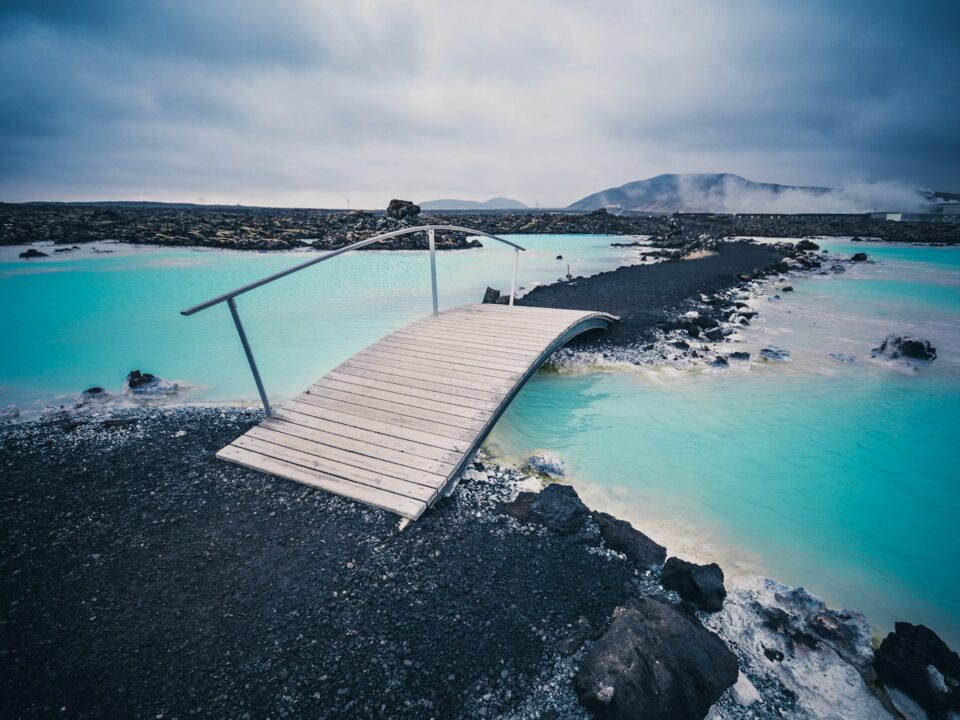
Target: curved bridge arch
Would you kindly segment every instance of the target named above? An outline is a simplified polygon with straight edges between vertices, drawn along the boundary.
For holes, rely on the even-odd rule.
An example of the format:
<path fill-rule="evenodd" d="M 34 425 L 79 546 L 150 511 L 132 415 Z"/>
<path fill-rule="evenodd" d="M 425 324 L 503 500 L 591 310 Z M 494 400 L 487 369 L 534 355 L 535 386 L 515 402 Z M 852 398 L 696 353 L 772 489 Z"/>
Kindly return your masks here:
<path fill-rule="evenodd" d="M 502 305 L 470 305 L 427 316 L 381 339 L 331 371 L 300 395 L 274 409 L 271 416 L 217 453 L 218 458 L 322 489 L 397 513 L 407 520 L 415 520 L 454 485 L 485 438 L 520 389 L 553 352 L 583 332 L 607 327 L 618 318 L 605 313 Z"/>

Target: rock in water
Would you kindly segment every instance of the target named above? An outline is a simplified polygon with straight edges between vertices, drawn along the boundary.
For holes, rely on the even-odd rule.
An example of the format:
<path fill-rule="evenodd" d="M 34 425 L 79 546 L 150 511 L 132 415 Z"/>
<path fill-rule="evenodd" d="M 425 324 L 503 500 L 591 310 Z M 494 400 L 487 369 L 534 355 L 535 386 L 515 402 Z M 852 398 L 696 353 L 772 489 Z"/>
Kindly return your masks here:
<path fill-rule="evenodd" d="M 593 511 L 590 515 L 599 527 L 601 536 L 608 547 L 614 551 L 622 553 L 639 568 L 644 570 L 662 565 L 666 557 L 666 549 L 635 528 L 628 522 L 621 520 L 603 512 Z"/>
<path fill-rule="evenodd" d="M 760 355 L 762 359 L 770 361 L 777 361 L 784 362 L 789 360 L 790 356 L 790 351 L 776 346 L 768 346 L 760 350 Z"/>
<path fill-rule="evenodd" d="M 553 478 L 565 476 L 565 467 L 564 462 L 559 458 L 549 453 L 541 452 L 529 457 L 525 465 L 535 472 L 543 474 Z"/>
<path fill-rule="evenodd" d="M 692 617 L 663 601 L 647 597 L 630 598 L 614 611 L 613 620 L 605 634 L 599 638 L 586 655 L 574 679 L 574 685 L 580 702 L 598 718 L 609 719 L 644 718 L 648 720 L 702 719 L 724 691 L 736 682 L 738 675 L 737 659 L 720 638 L 707 630 Z"/>
<path fill-rule="evenodd" d="M 501 296 L 501 294 L 499 290 L 489 287 L 487 287 L 482 300 L 482 303 L 487 304 L 492 304 L 497 302 Z"/>
<path fill-rule="evenodd" d="M 45 257 L 49 257 L 49 254 L 37 250 L 33 248 L 30 248 L 25 251 L 20 253 L 18 257 L 25 259 L 29 259 Z"/>
<path fill-rule="evenodd" d="M 768 578 L 753 578 L 746 582 L 731 587 L 720 611 L 705 617 L 704 624 L 737 649 L 742 666 L 758 688 L 781 688 L 778 694 L 794 706 L 789 717 L 831 718 L 838 720 L 891 720 L 893 716 L 870 688 L 875 678 L 872 667 L 871 628 L 862 614 L 850 611 L 834 611 L 802 588 L 791 588 Z"/>
<path fill-rule="evenodd" d="M 715 562 L 708 565 L 697 565 L 672 556 L 666 562 L 663 568 L 661 581 L 665 589 L 676 591 L 682 599 L 693 603 L 703 611 L 715 612 L 721 609 L 726 594 L 722 569 Z"/>
<path fill-rule="evenodd" d="M 797 250 L 804 251 L 815 251 L 820 249 L 819 245 L 809 240 L 804 239 L 799 242 L 795 246 Z"/>
<path fill-rule="evenodd" d="M 412 202 L 398 199 L 392 199 L 389 204 L 387 210 L 387 215 L 392 218 L 399 220 L 417 217 L 421 211 L 420 207 Z"/>
<path fill-rule="evenodd" d="M 868 258 L 867 254 L 863 252 L 858 252 L 851 256 L 851 261 L 856 262 L 867 262 Z"/>
<path fill-rule="evenodd" d="M 886 337 L 878 348 L 872 350 L 872 357 L 884 357 L 890 359 L 906 359 L 930 362 L 937 358 L 937 351 L 927 339 L 891 334 Z"/>
<path fill-rule="evenodd" d="M 150 373 L 143 373 L 139 370 L 133 370 L 127 375 L 126 382 L 127 390 L 134 395 L 170 395 L 176 393 L 179 389 L 179 385 L 162 379 Z"/>
<path fill-rule="evenodd" d="M 901 690 L 918 703 L 931 718 L 937 720 L 960 716 L 960 656 L 954 652 L 929 628 L 904 622 L 896 622 L 894 631 L 885 638 L 876 653 L 874 664 L 878 677 L 887 685 Z"/>

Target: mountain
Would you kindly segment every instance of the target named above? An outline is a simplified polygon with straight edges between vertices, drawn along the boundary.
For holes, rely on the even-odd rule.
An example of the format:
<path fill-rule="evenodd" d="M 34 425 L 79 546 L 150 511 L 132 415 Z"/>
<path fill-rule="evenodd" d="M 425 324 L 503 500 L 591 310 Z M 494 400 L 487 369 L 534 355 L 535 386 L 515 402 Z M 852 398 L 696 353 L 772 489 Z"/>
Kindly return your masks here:
<path fill-rule="evenodd" d="M 423 210 L 486 210 L 509 209 L 528 209 L 526 205 L 514 199 L 503 197 L 495 197 L 483 202 L 454 199 L 441 199 L 422 202 L 418 203 Z"/>
<path fill-rule="evenodd" d="M 716 174 L 665 174 L 594 193 L 570 205 L 568 209 L 590 211 L 613 205 L 625 210 L 660 212 L 813 212 L 802 208 L 805 201 L 817 204 L 817 199 L 835 192 L 831 188 L 795 186 L 755 182 L 733 174 L 720 173 Z M 796 209 L 777 208 L 789 205 Z"/>

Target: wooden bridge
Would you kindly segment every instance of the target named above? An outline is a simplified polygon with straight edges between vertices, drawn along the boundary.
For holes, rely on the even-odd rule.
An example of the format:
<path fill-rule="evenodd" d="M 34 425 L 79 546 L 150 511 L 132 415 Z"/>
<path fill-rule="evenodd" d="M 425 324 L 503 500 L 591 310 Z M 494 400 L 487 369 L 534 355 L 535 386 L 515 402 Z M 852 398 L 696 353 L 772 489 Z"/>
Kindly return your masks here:
<path fill-rule="evenodd" d="M 406 229 L 369 239 L 322 256 L 184 311 L 188 315 L 224 301 L 228 303 L 266 411 L 267 419 L 216 453 L 218 458 L 377 506 L 413 521 L 454 485 L 485 438 L 518 391 L 554 351 L 580 333 L 606 327 L 617 318 L 604 313 L 515 306 L 516 256 L 509 305 L 472 305 L 439 312 L 437 307 L 434 230 L 449 229 L 481 235 L 512 245 L 517 253 L 524 249 L 502 238 L 450 225 Z M 274 409 L 269 403 L 236 308 L 235 296 L 338 254 L 402 233 L 428 232 L 433 286 L 434 313 L 386 336 L 335 368 L 298 396 Z"/>

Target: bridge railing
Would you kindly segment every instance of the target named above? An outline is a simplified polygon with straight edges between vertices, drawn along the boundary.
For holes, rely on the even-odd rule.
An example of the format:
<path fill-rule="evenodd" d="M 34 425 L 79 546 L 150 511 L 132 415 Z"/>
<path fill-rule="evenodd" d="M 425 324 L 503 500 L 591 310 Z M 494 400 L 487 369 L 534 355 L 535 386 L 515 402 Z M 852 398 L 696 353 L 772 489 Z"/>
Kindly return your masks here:
<path fill-rule="evenodd" d="M 272 416 L 272 410 L 247 337 L 240 319 L 235 298 L 240 295 L 312 266 L 352 251 L 392 238 L 412 233 L 427 232 L 430 257 L 430 264 L 433 314 L 438 314 L 438 293 L 436 263 L 435 230 L 461 232 L 492 239 L 514 248 L 513 271 L 508 305 L 514 306 L 519 252 L 526 250 L 519 245 L 492 234 L 469 228 L 451 225 L 430 225 L 406 228 L 377 235 L 326 253 L 317 257 L 247 284 L 181 311 L 181 315 L 188 316 L 222 303 L 227 303 L 267 416 Z"/>

